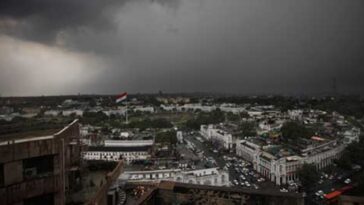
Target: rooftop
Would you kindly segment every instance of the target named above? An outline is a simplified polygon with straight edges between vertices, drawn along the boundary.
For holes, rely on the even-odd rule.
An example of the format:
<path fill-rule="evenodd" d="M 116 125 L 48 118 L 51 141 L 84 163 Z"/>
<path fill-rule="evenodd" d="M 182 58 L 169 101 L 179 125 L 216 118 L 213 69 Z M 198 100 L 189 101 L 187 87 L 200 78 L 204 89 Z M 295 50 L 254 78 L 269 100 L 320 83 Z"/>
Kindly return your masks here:
<path fill-rule="evenodd" d="M 122 152 L 139 151 L 147 151 L 152 147 L 150 146 L 139 146 L 129 147 L 111 146 L 92 146 L 88 148 L 88 151 L 92 151 L 109 152 Z"/>
<path fill-rule="evenodd" d="M 18 139 L 31 138 L 43 136 L 50 136 L 54 134 L 55 134 L 63 128 L 59 128 L 61 129 L 50 129 L 42 130 L 30 131 L 15 133 L 8 134 L 2 135 L 0 135 L 0 142 L 1 142 Z"/>
<path fill-rule="evenodd" d="M 303 198 L 302 194 L 292 193 L 272 192 L 270 189 L 269 191 L 248 189 L 243 188 L 221 187 L 202 185 L 189 184 L 167 181 L 163 181 L 153 186 L 147 183 L 144 187 L 142 184 L 138 184 L 139 190 L 141 186 L 145 190 L 141 196 L 137 196 L 133 204 L 169 204 L 176 203 L 187 204 L 191 203 L 204 204 L 211 204 L 215 203 L 220 204 L 239 204 L 244 201 L 248 204 L 252 203 L 277 204 L 304 204 Z"/>

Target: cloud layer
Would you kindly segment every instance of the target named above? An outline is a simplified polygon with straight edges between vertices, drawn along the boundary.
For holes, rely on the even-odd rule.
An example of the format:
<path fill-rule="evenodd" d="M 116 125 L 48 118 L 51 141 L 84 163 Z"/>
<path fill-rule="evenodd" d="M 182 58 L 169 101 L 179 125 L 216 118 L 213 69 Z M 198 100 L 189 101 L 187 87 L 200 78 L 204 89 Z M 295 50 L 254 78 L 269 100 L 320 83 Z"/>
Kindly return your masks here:
<path fill-rule="evenodd" d="M 133 92 L 155 92 L 159 90 L 170 92 L 190 92 L 201 91 L 224 92 L 247 94 L 254 93 L 305 94 L 331 92 L 332 81 L 335 77 L 340 93 L 362 93 L 364 72 L 364 15 L 361 10 L 364 4 L 361 0 L 342 1 L 338 0 L 307 1 L 293 2 L 289 0 L 268 1 L 242 0 L 165 0 L 103 1 L 99 0 L 63 1 L 29 0 L 24 2 L 13 0 L 0 2 L 0 55 L 0 93 L 4 95 L 24 95 L 94 93 L 116 93 L 122 90 Z"/>

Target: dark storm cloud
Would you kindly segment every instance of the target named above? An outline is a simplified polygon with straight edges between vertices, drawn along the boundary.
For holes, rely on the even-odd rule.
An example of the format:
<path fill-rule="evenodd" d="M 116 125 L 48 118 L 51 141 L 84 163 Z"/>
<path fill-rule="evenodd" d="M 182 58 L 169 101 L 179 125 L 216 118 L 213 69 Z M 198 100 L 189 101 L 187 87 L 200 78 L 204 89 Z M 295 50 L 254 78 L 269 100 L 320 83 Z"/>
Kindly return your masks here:
<path fill-rule="evenodd" d="M 73 29 L 80 27 L 85 27 L 94 28 L 98 30 L 105 29 L 111 29 L 113 26 L 109 14 L 113 9 L 123 5 L 126 0 L 75 0 L 29 0 L 25 1 L 19 0 L 4 0 L 0 2 L 0 19 L 13 19 L 18 22 L 18 26 L 12 29 L 6 28 L 9 30 L 3 31 L 23 38 L 43 42 L 51 42 L 55 39 L 58 32 L 62 30 Z"/>
<path fill-rule="evenodd" d="M 362 11 L 364 4 L 363 0 L 306 0 L 302 1 L 282 0 L 275 1 L 265 0 L 162 0 L 104 1 L 98 0 L 64 1 L 30 0 L 26 1 L 0 1 L 0 31 L 11 38 L 43 44 L 42 50 L 50 47 L 54 64 L 53 69 L 58 69 L 60 62 L 55 56 L 61 55 L 68 65 L 77 60 L 80 73 L 92 72 L 88 79 L 68 90 L 63 89 L 61 80 L 58 92 L 115 93 L 122 89 L 134 92 L 154 92 L 158 90 L 187 92 L 196 91 L 208 91 L 242 93 L 290 93 L 294 94 L 327 92 L 331 90 L 333 78 L 337 79 L 338 89 L 344 93 L 363 93 L 364 86 L 364 15 Z M 23 64 L 14 57 L 14 61 L 7 61 L 20 72 Z M 15 48 L 8 46 L 2 52 L 13 52 Z M 17 74 L 7 69 L 7 78 Z M 10 82 L 4 87 L 13 87 Z M 7 43 L 9 38 L 3 38 Z M 37 93 L 41 91 L 28 90 Z M 51 91 L 41 90 L 46 93 Z M 36 76 L 22 78 L 32 78 Z"/>

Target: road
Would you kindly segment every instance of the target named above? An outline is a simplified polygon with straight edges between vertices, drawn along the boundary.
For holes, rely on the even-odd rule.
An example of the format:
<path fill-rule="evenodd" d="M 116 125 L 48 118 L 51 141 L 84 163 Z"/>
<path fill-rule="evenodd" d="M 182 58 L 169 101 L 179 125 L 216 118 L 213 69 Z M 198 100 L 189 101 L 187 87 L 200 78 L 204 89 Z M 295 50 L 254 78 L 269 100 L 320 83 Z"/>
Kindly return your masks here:
<path fill-rule="evenodd" d="M 215 160 L 217 167 L 224 168 L 228 163 L 231 166 L 227 170 L 229 173 L 229 178 L 232 186 L 235 179 L 239 182 L 239 187 L 254 188 L 253 184 L 256 184 L 259 189 L 267 189 L 273 191 L 279 191 L 279 187 L 275 186 L 273 183 L 265 181 L 266 182 L 258 182 L 256 179 L 261 178 L 257 172 L 253 170 L 252 166 L 248 166 L 246 161 L 237 157 L 234 153 L 220 152 L 216 152 L 218 153 L 213 152 L 214 149 L 211 144 L 206 141 L 201 142 L 198 138 L 203 138 L 197 133 L 193 134 L 187 134 L 183 136 L 195 145 L 197 149 L 204 151 L 204 156 L 208 158 L 211 157 Z M 241 185 L 242 181 L 244 183 L 248 182 L 252 186 L 248 187 L 244 185 Z M 231 158 L 233 160 L 224 160 L 224 156 Z M 247 169 L 248 171 L 244 173 L 241 172 L 243 168 Z M 241 178 L 242 174 L 245 178 L 243 181 Z M 242 164 L 246 164 L 246 166 L 242 166 Z"/>

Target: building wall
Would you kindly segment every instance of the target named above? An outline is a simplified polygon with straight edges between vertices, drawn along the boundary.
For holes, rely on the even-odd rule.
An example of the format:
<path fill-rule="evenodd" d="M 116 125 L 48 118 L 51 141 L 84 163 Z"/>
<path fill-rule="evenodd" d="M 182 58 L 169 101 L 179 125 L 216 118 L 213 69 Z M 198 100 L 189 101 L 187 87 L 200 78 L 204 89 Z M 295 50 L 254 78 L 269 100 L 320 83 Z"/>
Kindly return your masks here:
<path fill-rule="evenodd" d="M 54 204 L 59 205 L 64 204 L 65 187 L 68 187 L 68 178 L 66 175 L 67 171 L 71 166 L 76 164 L 80 159 L 79 155 L 80 151 L 76 151 L 71 141 L 79 136 L 78 122 L 76 120 L 59 132 L 53 135 L 44 137 L 31 137 L 1 142 L 0 147 L 0 164 L 2 164 L 4 177 L 4 183 L 0 187 L 0 201 L 6 204 L 22 204 L 25 199 L 40 196 L 47 194 L 53 194 L 54 200 Z M 36 160 L 46 160 L 50 167 L 49 171 L 42 172 L 42 163 Z M 30 169 L 24 166 L 26 162 L 35 167 Z"/>
<path fill-rule="evenodd" d="M 229 186 L 229 175 L 226 171 L 219 170 L 216 168 L 210 168 L 208 169 L 203 169 L 188 171 L 183 171 L 179 169 L 160 170 L 144 171 L 136 171 L 126 172 L 121 175 L 120 178 L 125 180 L 136 181 L 154 181 L 158 182 L 162 180 L 172 181 L 193 184 L 209 185 L 218 186 Z"/>
<path fill-rule="evenodd" d="M 151 157 L 151 154 L 148 152 L 143 151 L 123 152 L 109 152 L 103 151 L 105 152 L 97 151 L 87 151 L 83 153 L 83 158 L 87 160 L 95 160 L 114 161 L 119 161 L 121 158 L 122 157 L 127 164 L 128 164 L 135 160 L 143 160 L 147 159 Z"/>
<path fill-rule="evenodd" d="M 270 155 L 262 150 L 261 150 L 259 146 L 246 140 L 237 141 L 236 152 L 237 155 L 252 163 L 255 170 L 266 178 L 274 182 L 278 185 L 285 184 L 291 181 L 298 179 L 296 171 L 305 163 L 312 163 L 316 165 L 318 170 L 326 167 L 332 164 L 334 159 L 339 158 L 345 148 L 345 144 L 337 144 L 336 141 L 332 141 L 318 147 L 312 147 L 303 151 L 311 154 L 304 157 L 299 157 L 293 156 L 289 157 L 285 157 L 277 159 L 271 155 L 270 160 L 265 159 L 262 155 Z M 287 158 L 291 158 L 294 157 L 298 159 L 292 160 L 287 160 Z M 331 146 L 330 149 L 326 149 L 327 146 Z"/>
<path fill-rule="evenodd" d="M 219 142 L 225 149 L 231 149 L 233 145 L 233 141 L 232 136 L 231 134 L 224 131 L 220 129 L 214 128 L 214 126 L 212 125 L 201 125 L 200 129 L 200 133 L 206 140 L 210 140 Z"/>

